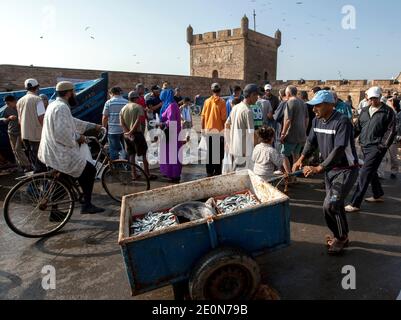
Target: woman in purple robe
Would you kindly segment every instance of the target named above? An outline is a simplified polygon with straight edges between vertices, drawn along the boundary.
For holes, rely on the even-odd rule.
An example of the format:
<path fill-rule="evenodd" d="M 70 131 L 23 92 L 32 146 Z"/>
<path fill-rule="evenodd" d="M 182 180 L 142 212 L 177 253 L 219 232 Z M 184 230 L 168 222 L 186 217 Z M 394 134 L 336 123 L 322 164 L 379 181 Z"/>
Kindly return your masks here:
<path fill-rule="evenodd" d="M 182 168 L 181 159 L 182 161 L 182 150 L 180 151 L 182 144 L 179 140 L 179 136 L 181 131 L 181 113 L 178 105 L 174 99 L 174 90 L 168 89 L 163 91 L 160 97 L 163 102 L 167 107 L 161 116 L 161 121 L 168 132 L 166 137 L 161 138 L 160 163 L 160 170 L 163 175 L 175 182 L 179 182 L 181 178 Z"/>

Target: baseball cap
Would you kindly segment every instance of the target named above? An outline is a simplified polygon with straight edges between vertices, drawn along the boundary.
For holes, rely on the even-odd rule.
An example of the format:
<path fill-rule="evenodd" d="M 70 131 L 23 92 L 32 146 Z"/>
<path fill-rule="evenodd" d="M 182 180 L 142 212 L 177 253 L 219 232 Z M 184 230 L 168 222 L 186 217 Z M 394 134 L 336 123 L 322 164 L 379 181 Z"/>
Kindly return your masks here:
<path fill-rule="evenodd" d="M 248 84 L 244 89 L 244 95 L 245 97 L 249 97 L 252 93 L 256 93 L 260 94 L 260 89 L 258 85 L 254 84 Z"/>
<path fill-rule="evenodd" d="M 267 86 L 266 84 L 264 88 L 266 92 L 267 91 L 270 90 L 271 91 L 273 89 L 271 85 L 269 84 L 267 84 Z"/>
<path fill-rule="evenodd" d="M 151 91 L 159 91 L 162 89 L 157 85 L 155 85 L 151 87 Z"/>
<path fill-rule="evenodd" d="M 43 100 L 49 100 L 48 96 L 44 94 L 40 94 L 39 97 Z"/>
<path fill-rule="evenodd" d="M 138 91 L 131 91 L 128 95 L 128 99 L 133 99 L 138 98 L 140 97 L 138 93 L 136 92 Z"/>
<path fill-rule="evenodd" d="M 35 79 L 27 79 L 24 84 L 26 89 L 29 89 L 34 88 L 38 86 L 39 86 L 39 84 L 37 80 Z"/>
<path fill-rule="evenodd" d="M 56 89 L 57 92 L 62 92 L 67 91 L 74 90 L 74 84 L 72 82 L 66 81 L 62 81 L 57 84 Z"/>
<path fill-rule="evenodd" d="M 368 97 L 368 99 L 375 98 L 380 98 L 382 94 L 382 92 L 381 88 L 377 87 L 373 87 L 369 89 L 367 93 Z"/>
<path fill-rule="evenodd" d="M 220 85 L 218 83 L 214 83 L 211 85 L 211 89 L 213 90 L 217 90 L 221 89 Z"/>
<path fill-rule="evenodd" d="M 332 92 L 327 90 L 323 90 L 316 93 L 312 100 L 307 103 L 308 105 L 315 106 L 320 104 L 325 103 L 335 104 L 335 100 L 334 96 Z"/>

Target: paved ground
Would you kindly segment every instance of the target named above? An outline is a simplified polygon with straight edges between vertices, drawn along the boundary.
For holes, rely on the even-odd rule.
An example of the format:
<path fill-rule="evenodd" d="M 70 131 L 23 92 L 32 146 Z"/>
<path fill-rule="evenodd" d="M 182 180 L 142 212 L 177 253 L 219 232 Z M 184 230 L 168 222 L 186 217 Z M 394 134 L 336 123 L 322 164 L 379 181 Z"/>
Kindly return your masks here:
<path fill-rule="evenodd" d="M 323 241 L 327 233 L 321 209 L 324 193 L 321 179 L 303 180 L 291 189 L 292 231 L 292 247 L 262 257 L 259 261 L 262 267 L 265 282 L 277 290 L 282 299 L 396 299 L 401 289 L 401 195 L 401 181 L 384 180 L 386 203 L 378 205 L 364 205 L 363 212 L 350 216 L 351 236 L 352 241 L 351 246 L 344 256 L 335 258 L 327 256 Z M 21 238 L 10 232 L 1 216 L 0 221 L 0 299 L 131 299 L 123 262 L 117 242 L 119 218 L 119 208 L 102 193 L 98 185 L 95 204 L 102 204 L 108 208 L 107 212 L 101 215 L 90 217 L 81 217 L 77 211 L 72 220 L 61 233 L 49 239 L 31 240 Z M 57 271 L 57 288 L 53 291 L 44 291 L 41 286 L 42 278 L 41 271 L 44 265 L 53 265 Z M 341 286 L 342 277 L 341 270 L 346 265 L 355 266 L 357 274 L 357 291 L 344 291 Z M 171 288 L 166 288 L 134 299 L 173 299 Z M 204 168 L 197 166 L 191 166 L 184 169 L 184 180 L 200 179 L 204 174 Z M 14 183 L 11 177 L 0 177 L 0 198 L 3 199 L 10 186 Z M 158 183 L 155 187 L 166 183 Z"/>

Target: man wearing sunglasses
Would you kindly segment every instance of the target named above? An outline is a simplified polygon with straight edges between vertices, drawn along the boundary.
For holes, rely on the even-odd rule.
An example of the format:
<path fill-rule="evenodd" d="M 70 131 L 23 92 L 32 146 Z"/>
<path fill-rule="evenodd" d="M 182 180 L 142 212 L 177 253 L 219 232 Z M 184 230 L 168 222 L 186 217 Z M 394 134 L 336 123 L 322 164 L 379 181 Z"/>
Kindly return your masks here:
<path fill-rule="evenodd" d="M 383 198 L 384 194 L 378 175 L 378 170 L 383 159 L 393 142 L 396 135 L 396 114 L 391 108 L 381 101 L 382 95 L 382 90 L 378 87 L 373 87 L 367 91 L 367 97 L 370 102 L 370 107 L 363 109 L 355 126 L 355 136 L 359 138 L 360 143 L 364 157 L 364 164 L 360 171 L 357 187 L 350 205 L 345 208 L 348 213 L 359 212 L 365 195 L 370 184 L 372 185 L 373 197 L 365 199 L 368 203 L 380 203 L 384 202 Z"/>

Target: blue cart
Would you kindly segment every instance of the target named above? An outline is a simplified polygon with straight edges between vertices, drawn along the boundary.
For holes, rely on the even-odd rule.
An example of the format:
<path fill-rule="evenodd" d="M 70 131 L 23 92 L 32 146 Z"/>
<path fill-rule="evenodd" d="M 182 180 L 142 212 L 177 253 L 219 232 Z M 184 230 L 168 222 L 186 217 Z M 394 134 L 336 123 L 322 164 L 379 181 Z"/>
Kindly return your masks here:
<path fill-rule="evenodd" d="M 289 198 L 272 186 L 249 171 L 231 174 L 168 187 L 125 197 L 122 206 L 119 240 L 133 296 L 139 295 L 171 284 L 176 288 L 187 289 L 190 298 L 194 300 L 247 300 L 252 298 L 260 284 L 261 278 L 259 266 L 254 259 L 258 256 L 290 245 L 290 221 Z M 212 219 L 205 219 L 180 225 L 143 235 L 130 236 L 130 228 L 134 217 L 150 212 L 163 211 L 181 203 L 231 195 L 249 189 L 262 204 L 230 214 L 217 216 Z"/>

